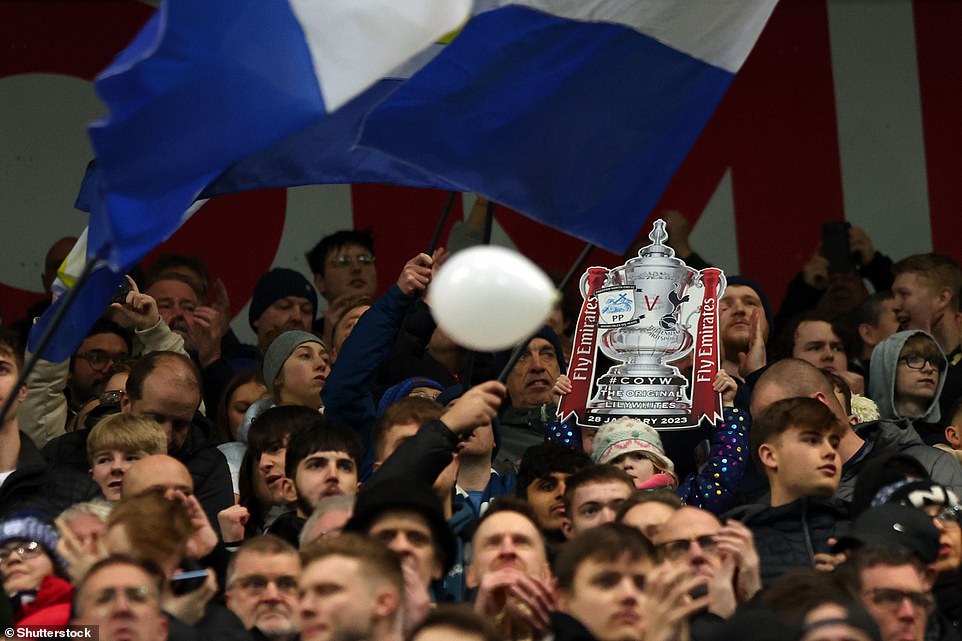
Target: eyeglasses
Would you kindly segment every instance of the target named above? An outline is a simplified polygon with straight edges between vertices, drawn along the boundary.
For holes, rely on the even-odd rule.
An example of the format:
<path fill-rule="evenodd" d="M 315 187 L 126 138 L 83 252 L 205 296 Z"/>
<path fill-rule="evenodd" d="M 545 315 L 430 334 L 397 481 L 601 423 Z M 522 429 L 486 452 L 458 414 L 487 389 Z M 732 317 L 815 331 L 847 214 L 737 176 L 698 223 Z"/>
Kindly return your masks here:
<path fill-rule="evenodd" d="M 87 361 L 94 368 L 101 368 L 109 363 L 116 362 L 124 362 L 130 360 L 130 355 L 126 353 L 110 353 L 103 350 L 94 349 L 86 352 L 76 353 L 76 357 Z"/>
<path fill-rule="evenodd" d="M 332 266 L 339 268 L 345 268 L 349 267 L 353 264 L 356 264 L 361 267 L 373 266 L 375 262 L 375 257 L 371 254 L 361 254 L 353 256 L 345 254 L 341 254 L 331 258 L 330 262 Z"/>
<path fill-rule="evenodd" d="M 712 552 L 716 549 L 717 545 L 713 535 L 703 535 L 689 539 L 684 539 L 669 541 L 658 546 L 658 550 L 664 559 L 673 560 L 681 557 L 688 553 L 692 543 L 697 543 L 700 548 L 706 552 Z"/>
<path fill-rule="evenodd" d="M 5 563 L 15 552 L 22 559 L 30 559 L 39 556 L 43 551 L 41 545 L 35 541 L 30 541 L 11 545 L 0 548 L 0 563 Z"/>
<path fill-rule="evenodd" d="M 908 599 L 913 606 L 926 612 L 930 612 L 934 609 L 935 601 L 931 593 L 918 591 L 907 591 L 891 588 L 876 588 L 863 592 L 869 596 L 874 604 L 886 610 L 893 612 L 897 611 L 901 606 L 905 599 Z"/>
<path fill-rule="evenodd" d="M 125 393 L 124 390 L 109 390 L 104 392 L 100 395 L 99 400 L 101 406 L 120 406 Z"/>
<path fill-rule="evenodd" d="M 947 507 L 939 511 L 934 517 L 938 521 L 943 524 L 959 525 L 959 517 L 962 512 L 962 505 L 954 505 L 956 506 Z"/>
<path fill-rule="evenodd" d="M 232 583 L 251 596 L 258 596 L 265 592 L 269 584 L 273 583 L 279 593 L 286 595 L 292 595 L 297 592 L 298 584 L 296 577 L 289 575 L 284 575 L 272 578 L 262 575 L 249 575 L 237 579 Z"/>
<path fill-rule="evenodd" d="M 922 370 L 927 362 L 934 368 L 940 371 L 944 370 L 947 365 L 947 361 L 943 356 L 939 355 L 932 357 L 926 357 L 916 354 L 908 354 L 899 358 L 898 361 L 905 363 L 909 368 L 917 370 Z"/>
<path fill-rule="evenodd" d="M 134 586 L 121 587 L 123 588 L 111 587 L 105 588 L 96 593 L 94 600 L 95 604 L 101 606 L 111 605 L 115 603 L 120 593 L 123 593 L 128 603 L 135 604 L 144 604 L 151 600 L 154 594 L 152 590 L 145 586 L 134 587 Z"/>

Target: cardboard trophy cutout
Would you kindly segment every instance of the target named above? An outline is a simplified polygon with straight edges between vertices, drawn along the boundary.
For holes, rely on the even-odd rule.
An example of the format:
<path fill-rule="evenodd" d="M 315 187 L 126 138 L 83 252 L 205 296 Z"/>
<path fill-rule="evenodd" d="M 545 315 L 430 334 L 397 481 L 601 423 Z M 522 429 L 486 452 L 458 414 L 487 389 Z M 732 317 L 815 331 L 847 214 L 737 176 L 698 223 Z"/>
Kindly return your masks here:
<path fill-rule="evenodd" d="M 720 365 L 717 304 L 726 284 L 723 272 L 713 267 L 699 271 L 687 266 L 666 243 L 665 221 L 656 220 L 649 236 L 652 243 L 639 251 L 638 256 L 615 268 L 589 267 L 580 282 L 583 299 L 567 374 L 574 389 L 562 399 L 557 415 L 564 421 L 573 416 L 578 426 L 596 428 L 608 421 L 625 415 L 640 419 L 659 430 L 692 429 L 704 418 L 714 423 L 721 418 L 721 397 L 711 387 Z M 691 382 L 675 364 L 687 356 L 691 356 Z"/>

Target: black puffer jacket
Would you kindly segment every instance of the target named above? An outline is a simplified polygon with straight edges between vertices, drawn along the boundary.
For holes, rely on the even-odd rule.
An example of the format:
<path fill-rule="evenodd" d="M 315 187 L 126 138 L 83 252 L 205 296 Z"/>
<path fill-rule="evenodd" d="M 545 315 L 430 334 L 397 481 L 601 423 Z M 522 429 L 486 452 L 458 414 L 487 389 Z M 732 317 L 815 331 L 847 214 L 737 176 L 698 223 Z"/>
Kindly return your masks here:
<path fill-rule="evenodd" d="M 840 538 L 848 532 L 850 524 L 848 503 L 841 501 L 804 498 L 782 506 L 754 505 L 741 506 L 729 512 L 726 516 L 740 521 L 752 530 L 760 560 L 760 571 L 763 587 L 767 587 L 780 576 L 791 570 L 804 567 L 814 567 L 814 554 L 829 552 L 828 539 Z"/>
<path fill-rule="evenodd" d="M 5 518 L 21 511 L 37 511 L 52 521 L 63 510 L 75 503 L 89 500 L 99 495 L 99 489 L 90 479 L 89 475 L 81 473 L 69 467 L 59 468 L 48 466 L 40 452 L 26 433 L 20 431 L 20 448 L 16 470 L 0 485 L 0 518 Z"/>

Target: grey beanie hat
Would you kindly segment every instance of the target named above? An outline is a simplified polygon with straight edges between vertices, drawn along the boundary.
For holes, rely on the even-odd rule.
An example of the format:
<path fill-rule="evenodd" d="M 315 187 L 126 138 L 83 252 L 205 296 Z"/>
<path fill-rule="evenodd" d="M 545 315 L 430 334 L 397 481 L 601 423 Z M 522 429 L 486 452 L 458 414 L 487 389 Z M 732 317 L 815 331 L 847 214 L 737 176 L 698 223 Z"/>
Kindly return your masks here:
<path fill-rule="evenodd" d="M 299 345 L 310 342 L 318 343 L 326 347 L 323 341 L 317 335 L 301 330 L 291 330 L 281 334 L 270 344 L 264 357 L 263 366 L 263 377 L 272 395 L 274 391 L 274 382 L 283 367 L 285 362 Z"/>

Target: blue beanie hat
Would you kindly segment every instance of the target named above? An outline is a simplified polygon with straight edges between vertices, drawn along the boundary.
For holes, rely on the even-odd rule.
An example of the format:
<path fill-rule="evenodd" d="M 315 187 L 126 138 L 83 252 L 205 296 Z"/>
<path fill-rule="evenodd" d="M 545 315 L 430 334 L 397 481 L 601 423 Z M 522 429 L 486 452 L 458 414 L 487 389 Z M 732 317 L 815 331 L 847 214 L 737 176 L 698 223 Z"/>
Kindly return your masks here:
<path fill-rule="evenodd" d="M 443 386 L 438 382 L 432 379 L 423 377 L 410 377 L 388 388 L 382 396 L 378 404 L 377 411 L 377 417 L 380 418 L 389 406 L 398 401 L 408 396 L 414 388 L 425 387 L 437 390 L 440 392 L 444 390 Z"/>
<path fill-rule="evenodd" d="M 56 550 L 60 537 L 59 533 L 48 523 L 33 515 L 19 514 L 0 523 L 0 546 L 15 540 L 20 540 L 39 543 L 50 557 L 64 570 L 68 569 L 68 564 L 65 559 L 58 554 Z"/>
<path fill-rule="evenodd" d="M 262 276 L 255 285 L 249 308 L 249 325 L 256 331 L 254 324 L 268 307 L 278 300 L 290 296 L 294 296 L 304 298 L 310 301 L 313 309 L 312 316 L 316 315 L 318 301 L 315 289 L 301 273 L 287 268 L 275 268 Z"/>

